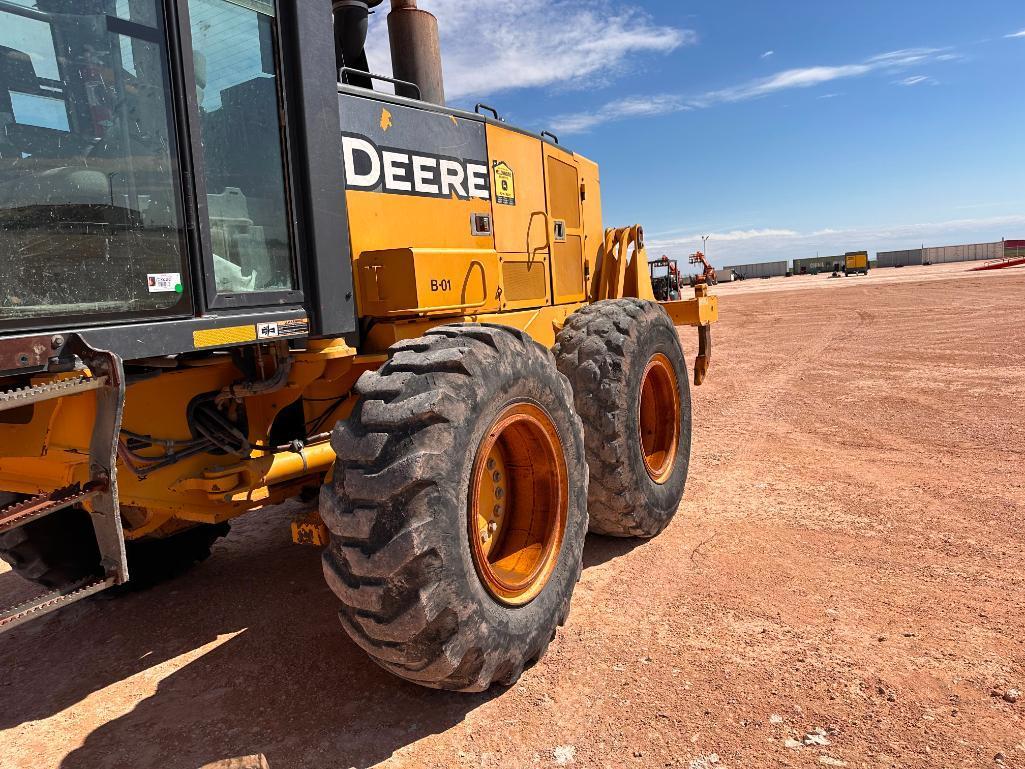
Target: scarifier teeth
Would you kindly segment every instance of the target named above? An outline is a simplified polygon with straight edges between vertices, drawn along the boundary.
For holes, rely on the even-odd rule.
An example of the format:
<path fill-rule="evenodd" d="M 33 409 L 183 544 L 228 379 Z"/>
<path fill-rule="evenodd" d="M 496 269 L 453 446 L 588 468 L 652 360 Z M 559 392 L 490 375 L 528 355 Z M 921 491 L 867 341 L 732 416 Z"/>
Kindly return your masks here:
<path fill-rule="evenodd" d="M 47 400 L 74 395 L 98 389 L 106 385 L 108 379 L 104 376 L 98 377 L 81 377 L 74 379 L 61 380 L 45 384 L 20 388 L 0 393 L 0 411 L 6 410 Z"/>
<path fill-rule="evenodd" d="M 75 602 L 113 586 L 116 580 L 112 577 L 94 581 L 87 579 L 51 592 L 22 604 L 5 609 L 0 611 L 0 634 L 27 621 L 35 616 L 46 614 L 68 604 Z"/>
<path fill-rule="evenodd" d="M 92 483 L 83 488 L 77 485 L 66 487 L 50 493 L 44 493 L 18 501 L 0 510 L 0 533 L 12 530 L 40 518 L 86 500 L 95 495 L 102 488 L 98 484 Z"/>

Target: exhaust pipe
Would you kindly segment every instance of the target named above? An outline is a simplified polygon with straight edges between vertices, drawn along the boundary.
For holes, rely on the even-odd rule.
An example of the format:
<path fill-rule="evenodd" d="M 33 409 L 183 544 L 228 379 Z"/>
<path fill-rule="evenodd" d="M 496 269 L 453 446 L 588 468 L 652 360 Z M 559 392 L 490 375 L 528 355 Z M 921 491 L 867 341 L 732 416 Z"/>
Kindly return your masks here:
<path fill-rule="evenodd" d="M 344 67 L 369 73 L 369 68 L 365 51 L 368 31 L 368 21 L 370 8 L 379 5 L 383 0 L 334 0 L 332 6 L 334 21 L 336 72 Z M 373 85 L 371 78 L 358 75 L 349 75 L 345 82 L 358 87 L 372 89 Z"/>
<path fill-rule="evenodd" d="M 391 11 L 388 17 L 388 23 L 394 78 L 416 84 L 420 90 L 419 96 L 424 101 L 444 106 L 446 102 L 445 98 L 438 22 L 434 15 L 417 7 L 417 0 L 391 0 Z M 399 85 L 395 88 L 399 95 L 416 99 L 418 94 L 411 88 Z"/>
<path fill-rule="evenodd" d="M 391 11 L 388 17 L 389 34 L 394 79 L 417 85 L 415 89 L 407 85 L 396 84 L 396 92 L 401 96 L 445 106 L 445 98 L 438 23 L 434 15 L 417 7 L 416 0 L 391 0 Z M 384 0 L 332 0 L 335 32 L 336 68 L 370 73 L 365 48 L 368 31 L 368 18 L 371 10 L 381 4 Z M 344 78 L 348 84 L 373 90 L 373 81 L 371 77 L 350 72 Z"/>

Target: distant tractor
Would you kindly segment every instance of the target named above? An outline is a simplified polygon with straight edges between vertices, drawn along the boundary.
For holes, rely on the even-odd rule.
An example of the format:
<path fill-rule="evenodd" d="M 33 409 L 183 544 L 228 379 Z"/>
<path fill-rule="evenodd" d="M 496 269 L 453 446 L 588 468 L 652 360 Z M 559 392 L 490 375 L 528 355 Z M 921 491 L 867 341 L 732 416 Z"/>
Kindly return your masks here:
<path fill-rule="evenodd" d="M 657 301 L 665 302 L 679 300 L 682 282 L 677 260 L 670 260 L 666 255 L 649 263 L 650 275 L 653 293 Z"/>
<path fill-rule="evenodd" d="M 691 277 L 690 285 L 693 287 L 700 284 L 711 285 L 715 285 L 718 283 L 717 272 L 707 259 L 703 252 L 698 251 L 689 257 L 690 264 L 699 265 L 703 266 L 701 274 Z"/>
<path fill-rule="evenodd" d="M 867 276 L 869 271 L 869 256 L 867 251 L 859 251 L 855 252 L 847 252 L 845 256 L 844 273 L 845 276 L 860 274 Z"/>

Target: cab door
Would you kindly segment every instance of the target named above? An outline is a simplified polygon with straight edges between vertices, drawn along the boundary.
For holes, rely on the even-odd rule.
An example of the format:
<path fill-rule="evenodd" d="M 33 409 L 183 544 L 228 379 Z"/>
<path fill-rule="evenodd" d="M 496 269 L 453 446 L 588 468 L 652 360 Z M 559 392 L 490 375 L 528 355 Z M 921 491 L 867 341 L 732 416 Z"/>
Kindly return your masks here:
<path fill-rule="evenodd" d="M 586 296 L 584 266 L 584 226 L 581 195 L 581 176 L 573 154 L 545 142 L 543 149 L 548 207 L 550 222 L 552 290 L 554 304 L 563 304 L 583 301 Z"/>
<path fill-rule="evenodd" d="M 279 62 L 279 21 L 273 0 L 182 0 L 179 4 L 187 73 L 195 97 L 188 100 L 193 139 L 193 155 L 198 170 L 195 175 L 208 308 L 215 309 L 270 306 L 301 305 L 304 300 L 298 265 L 284 115 L 282 79 Z"/>

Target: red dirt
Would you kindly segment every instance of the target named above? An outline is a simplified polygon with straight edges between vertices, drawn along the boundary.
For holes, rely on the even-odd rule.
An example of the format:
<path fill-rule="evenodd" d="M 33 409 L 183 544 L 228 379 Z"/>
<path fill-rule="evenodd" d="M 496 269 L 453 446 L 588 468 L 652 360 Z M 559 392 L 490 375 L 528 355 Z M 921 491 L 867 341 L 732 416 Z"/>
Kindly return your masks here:
<path fill-rule="evenodd" d="M 922 279 L 900 269 L 837 282 L 798 277 L 725 288 L 710 380 L 695 392 L 695 440 L 692 475 L 682 513 L 664 535 L 647 544 L 591 538 L 571 618 L 544 660 L 511 689 L 467 697 L 418 689 L 379 671 L 342 633 L 314 551 L 289 544 L 288 511 L 269 509 L 241 521 L 209 562 L 172 584 L 120 599 L 75 606 L 0 638 L 0 768 L 192 769 L 217 759 L 265 752 L 271 769 L 387 767 L 694 767 L 698 769 L 789 766 L 958 767 L 1025 765 L 1025 698 L 1013 705 L 1001 696 L 1010 689 L 1025 690 L 1025 482 L 1022 471 L 1025 448 L 1025 270 L 969 274 L 949 268 Z M 0 572 L 0 603 L 25 595 L 19 577 Z M 785 747 L 818 726 L 829 731 L 829 746 Z"/>

